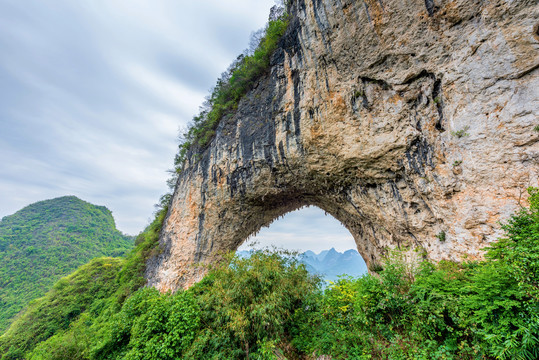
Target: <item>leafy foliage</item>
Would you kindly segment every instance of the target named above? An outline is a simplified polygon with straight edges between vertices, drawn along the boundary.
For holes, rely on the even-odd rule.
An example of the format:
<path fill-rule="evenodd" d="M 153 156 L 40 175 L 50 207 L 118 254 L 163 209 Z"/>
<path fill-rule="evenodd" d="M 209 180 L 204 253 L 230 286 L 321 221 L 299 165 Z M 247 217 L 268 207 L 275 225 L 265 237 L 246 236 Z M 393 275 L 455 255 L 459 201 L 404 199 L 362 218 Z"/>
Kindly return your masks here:
<path fill-rule="evenodd" d="M 181 291 L 175 294 L 161 294 L 153 289 L 140 289 L 124 303 L 120 311 L 109 319 L 102 319 L 104 324 L 97 337 L 101 339 L 97 344 L 91 345 L 90 359 L 167 359 L 190 358 L 221 359 L 265 358 L 276 350 L 277 344 L 287 337 L 292 324 L 292 316 L 296 308 L 302 304 L 305 297 L 317 287 L 318 279 L 311 277 L 303 266 L 290 257 L 283 257 L 278 254 L 259 251 L 249 259 L 234 257 L 211 271 L 203 281 L 187 291 Z"/>
<path fill-rule="evenodd" d="M 530 208 L 521 210 L 503 226 L 507 236 L 488 248 L 485 261 L 462 264 L 443 262 L 436 264 L 425 261 L 412 267 L 397 257 L 389 258 L 379 276 L 368 275 L 358 279 L 342 279 L 329 288 L 315 301 L 316 306 L 303 311 L 297 338 L 293 339 L 297 347 L 308 353 L 326 354 L 339 358 L 372 359 L 533 359 L 539 358 L 539 293 L 537 268 L 539 264 L 539 189 L 530 188 Z"/>
<path fill-rule="evenodd" d="M 213 269 L 203 280 L 190 289 L 196 296 L 200 305 L 202 322 L 204 326 L 200 331 L 190 349 L 185 358 L 227 359 L 262 358 L 272 358 L 274 352 L 279 352 L 277 345 L 287 341 L 293 325 L 293 316 L 296 310 L 303 306 L 305 298 L 316 289 L 320 280 L 310 275 L 303 265 L 287 253 L 260 250 L 252 254 L 250 258 L 233 257 L 230 262 Z"/>
<path fill-rule="evenodd" d="M 120 312 L 116 314 L 107 322 L 104 331 L 104 338 L 93 350 L 91 357 L 97 359 L 127 359 L 132 360 L 153 359 L 172 360 L 180 358 L 193 341 L 200 324 L 200 311 L 197 303 L 191 292 L 182 292 L 172 295 L 170 293 L 162 295 L 156 290 L 146 288 L 137 292 L 124 303 Z"/>
<path fill-rule="evenodd" d="M 117 284 L 114 280 L 123 263 L 123 260 L 114 258 L 96 258 L 80 268 L 69 276 L 58 281 L 50 291 L 43 297 L 32 302 L 27 309 L 10 327 L 0 338 L 0 354 L 4 353 L 3 359 L 20 358 L 12 354 L 22 353 L 55 334 L 67 330 L 72 321 L 85 311 L 96 313 L 102 309 L 105 300 L 112 296 L 117 288 Z"/>
<path fill-rule="evenodd" d="M 471 283 L 466 289 L 466 296 L 463 302 L 470 315 L 469 322 L 478 327 L 478 333 L 485 341 L 485 351 L 501 359 L 530 359 L 539 358 L 539 188 L 528 188 L 530 209 L 523 208 L 503 226 L 506 236 L 487 249 L 487 261 L 474 272 Z"/>
<path fill-rule="evenodd" d="M 0 353 L 5 353 L 1 360 L 10 359 L 58 360 L 63 359 L 175 359 L 181 358 L 228 359 L 274 359 L 276 354 L 284 352 L 282 344 L 289 340 L 294 326 L 293 320 L 296 309 L 304 307 L 306 298 L 318 287 L 319 279 L 308 274 L 304 266 L 289 256 L 261 250 L 247 259 L 232 257 L 219 266 L 211 270 L 204 280 L 189 290 L 163 294 L 154 289 L 140 289 L 131 295 L 120 305 L 116 299 L 122 285 L 112 277 L 104 290 L 109 297 L 97 296 L 89 302 L 79 296 L 91 297 L 93 287 L 85 290 L 84 286 L 102 286 L 101 282 L 91 285 L 86 278 L 69 288 L 63 288 L 65 292 L 60 299 L 59 293 L 48 293 L 46 297 L 39 299 L 30 314 L 25 314 L 0 340 Z M 81 310 L 78 318 L 72 317 L 62 322 L 64 311 L 76 306 Z M 34 324 L 33 329 L 54 329 L 38 334 L 33 330 L 24 330 L 31 320 Z M 88 273 L 89 269 L 82 267 L 75 277 Z M 94 265 L 87 265 L 90 269 L 102 269 Z M 40 318 L 34 314 L 51 314 Z"/>
<path fill-rule="evenodd" d="M 456 131 L 452 131 L 451 134 L 456 137 L 459 138 L 466 137 L 470 135 L 470 134 L 466 132 L 471 128 L 467 125 L 465 127 L 461 129 Z"/>
<path fill-rule="evenodd" d="M 4 217 L 0 222 L 0 332 L 8 326 L 10 319 L 32 300 L 41 296 L 57 281 L 94 257 L 103 256 L 120 256 L 132 247 L 133 241 L 131 237 L 124 235 L 117 230 L 111 213 L 107 208 L 93 205 L 71 196 L 38 202 L 30 205 L 10 216 Z"/>
<path fill-rule="evenodd" d="M 323 290 L 319 279 L 309 275 L 304 266 L 288 254 L 265 251 L 256 252 L 248 258 L 230 257 L 210 270 L 203 280 L 188 290 L 164 295 L 153 289 L 141 289 L 141 276 L 146 258 L 157 251 L 156 243 L 166 208 L 156 214 L 156 219 L 138 239 L 138 246 L 125 260 L 105 258 L 95 260 L 61 281 L 44 297 L 35 301 L 0 339 L 2 359 L 58 360 L 63 359 L 171 359 L 182 358 L 205 359 L 255 359 L 300 358 L 313 354 L 352 359 L 535 359 L 539 357 L 539 294 L 537 268 L 539 264 L 539 189 L 530 188 L 530 209 L 522 209 L 503 226 L 507 235 L 488 248 L 485 261 L 460 264 L 446 261 L 409 263 L 397 252 L 388 257 L 377 274 L 354 278 L 342 278 Z"/>

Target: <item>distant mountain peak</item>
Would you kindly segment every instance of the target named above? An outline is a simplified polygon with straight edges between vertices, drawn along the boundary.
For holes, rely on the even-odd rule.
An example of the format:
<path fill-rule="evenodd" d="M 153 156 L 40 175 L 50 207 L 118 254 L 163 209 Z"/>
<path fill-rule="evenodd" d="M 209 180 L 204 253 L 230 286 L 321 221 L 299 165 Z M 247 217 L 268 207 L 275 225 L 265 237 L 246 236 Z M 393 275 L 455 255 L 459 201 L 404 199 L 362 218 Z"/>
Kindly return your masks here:
<path fill-rule="evenodd" d="M 298 261 L 305 265 L 306 269 L 312 274 L 320 275 L 325 280 L 329 280 L 333 281 L 337 280 L 340 275 L 348 275 L 354 277 L 358 277 L 367 273 L 367 267 L 363 259 L 355 249 L 351 249 L 347 250 L 342 253 L 333 248 L 328 250 L 324 250 L 317 254 L 313 250 L 308 250 L 298 255 Z M 252 254 L 254 250 L 249 249 L 245 250 L 240 250 L 236 251 L 236 255 L 240 258 L 249 258 Z"/>
<path fill-rule="evenodd" d="M 333 248 L 328 250 L 324 250 L 317 254 L 310 250 L 304 252 L 299 260 L 305 264 L 309 272 L 320 275 L 327 280 L 336 280 L 339 275 L 344 275 L 344 274 L 356 277 L 367 273 L 367 268 L 363 259 L 355 249 L 351 249 L 347 250 L 342 253 Z"/>

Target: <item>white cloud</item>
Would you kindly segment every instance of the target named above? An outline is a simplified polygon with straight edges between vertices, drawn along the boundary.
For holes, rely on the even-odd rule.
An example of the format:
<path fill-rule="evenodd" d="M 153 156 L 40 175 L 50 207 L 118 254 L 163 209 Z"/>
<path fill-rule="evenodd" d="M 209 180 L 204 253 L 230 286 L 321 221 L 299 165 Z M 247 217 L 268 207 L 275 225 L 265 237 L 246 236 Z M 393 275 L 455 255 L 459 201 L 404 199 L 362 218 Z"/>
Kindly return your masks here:
<path fill-rule="evenodd" d="M 148 93 L 155 97 L 159 98 L 166 102 L 172 107 L 176 108 L 180 111 L 184 111 L 191 114 L 195 114 L 201 102 L 204 97 L 204 93 L 199 93 L 179 82 L 171 80 L 165 75 L 139 65 L 131 64 L 124 64 L 126 73 Z"/>
<path fill-rule="evenodd" d="M 350 249 L 356 249 L 355 241 L 349 231 L 337 220 L 330 215 L 326 215 L 324 211 L 316 207 L 308 207 L 287 214 L 274 222 L 268 227 L 264 228 L 256 235 L 247 240 L 240 248 L 242 250 L 253 248 L 259 248 L 275 246 L 279 248 L 302 251 L 311 250 L 317 252 L 334 247 L 338 251 L 344 251 Z"/>
<path fill-rule="evenodd" d="M 249 0 L 188 2 L 172 0 L 107 0 L 89 1 L 53 0 L 45 3 L 37 0 L 22 1 L 0 1 L 0 127 L 0 216 L 7 215 L 30 203 L 48 198 L 72 194 L 91 202 L 109 207 L 113 212 L 121 230 L 134 234 L 143 229 L 154 210 L 153 205 L 166 190 L 167 170 L 171 168 L 177 145 L 178 128 L 184 127 L 196 112 L 207 91 L 215 82 L 217 77 L 246 45 L 250 32 L 263 25 L 273 1 Z"/>
<path fill-rule="evenodd" d="M 0 160 L 0 217 L 10 214 L 32 202 L 65 195 L 75 195 L 85 200 L 111 209 L 121 231 L 134 234 L 142 230 L 154 211 L 153 205 L 166 190 L 165 182 L 177 148 L 178 128 L 184 127 L 196 112 L 208 90 L 229 64 L 247 46 L 250 33 L 264 25 L 274 0 L 211 0 L 189 1 L 165 0 L 54 0 L 43 2 L 38 0 L 18 1 L 0 0 Z M 354 246 L 350 234 L 332 218 L 315 209 L 307 209 L 289 215 L 258 235 L 264 242 L 276 244 L 278 238 L 285 247 L 320 250 L 333 246 L 340 250 Z M 312 222 L 317 224 L 316 231 L 312 231 Z"/>

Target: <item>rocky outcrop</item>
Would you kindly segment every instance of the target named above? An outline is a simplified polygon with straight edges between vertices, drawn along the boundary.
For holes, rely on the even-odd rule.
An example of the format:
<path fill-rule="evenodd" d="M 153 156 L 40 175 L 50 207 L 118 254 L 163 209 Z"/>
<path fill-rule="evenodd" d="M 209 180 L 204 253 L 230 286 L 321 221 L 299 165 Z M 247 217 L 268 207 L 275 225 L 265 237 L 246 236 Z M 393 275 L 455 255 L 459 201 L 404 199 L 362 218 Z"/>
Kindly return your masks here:
<path fill-rule="evenodd" d="M 432 260 L 482 257 L 481 248 L 500 235 L 499 221 L 503 221 L 526 199 L 521 192 L 529 185 L 537 185 L 539 154 L 539 116 L 539 7 L 536 0 L 404 0 L 294 0 L 290 6 L 291 23 L 272 59 L 271 69 L 242 100 L 234 117 L 223 119 L 211 144 L 199 154 L 191 154 L 178 183 L 160 239 L 163 252 L 149 261 L 146 276 L 149 285 L 164 290 L 189 286 L 204 275 L 205 265 L 216 260 L 222 252 L 236 249 L 245 239 L 287 212 L 309 205 L 320 207 L 340 221 L 352 234 L 367 264 L 377 263 L 389 248 L 416 249 Z"/>

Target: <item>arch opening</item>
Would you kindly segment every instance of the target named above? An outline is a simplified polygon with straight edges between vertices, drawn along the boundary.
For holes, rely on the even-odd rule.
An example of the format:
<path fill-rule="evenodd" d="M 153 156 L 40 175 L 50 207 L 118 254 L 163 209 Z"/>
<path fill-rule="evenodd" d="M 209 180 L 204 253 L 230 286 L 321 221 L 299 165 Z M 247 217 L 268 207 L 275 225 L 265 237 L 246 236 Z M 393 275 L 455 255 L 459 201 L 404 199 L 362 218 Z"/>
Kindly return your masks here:
<path fill-rule="evenodd" d="M 353 202 L 345 192 L 335 192 L 334 188 L 324 189 L 316 189 L 308 183 L 301 186 L 286 186 L 269 188 L 261 184 L 252 184 L 249 189 L 238 188 L 237 192 L 219 195 L 207 196 L 208 189 L 193 186 L 187 182 L 181 193 L 177 190 L 165 221 L 160 241 L 161 246 L 159 254 L 150 260 L 145 275 L 149 285 L 164 291 L 186 288 L 199 281 L 204 277 L 210 264 L 220 261 L 223 254 L 236 250 L 250 238 L 266 228 L 272 228 L 271 224 L 290 213 L 309 206 L 331 215 L 330 219 L 346 229 L 353 240 L 348 248 L 357 249 L 358 256 L 367 269 L 374 265 L 380 257 L 386 245 L 382 240 L 390 236 L 385 228 L 379 226 L 369 212 L 363 211 Z M 365 203 L 361 206 L 377 206 L 376 203 Z M 314 255 L 320 255 L 320 252 L 313 251 Z M 325 250 L 331 250 L 332 246 L 328 246 Z M 287 246 L 288 251 L 294 249 Z"/>
<path fill-rule="evenodd" d="M 335 281 L 342 275 L 357 277 L 367 273 L 367 266 L 362 256 L 357 250 L 357 246 L 351 233 L 335 218 L 316 206 L 306 206 L 287 213 L 245 240 L 235 252 L 240 256 L 245 257 L 255 250 L 274 247 L 299 253 L 299 259 L 311 273 L 320 275 L 325 281 Z"/>

